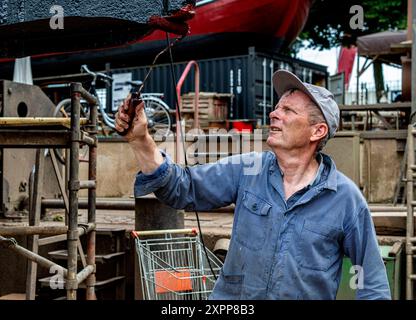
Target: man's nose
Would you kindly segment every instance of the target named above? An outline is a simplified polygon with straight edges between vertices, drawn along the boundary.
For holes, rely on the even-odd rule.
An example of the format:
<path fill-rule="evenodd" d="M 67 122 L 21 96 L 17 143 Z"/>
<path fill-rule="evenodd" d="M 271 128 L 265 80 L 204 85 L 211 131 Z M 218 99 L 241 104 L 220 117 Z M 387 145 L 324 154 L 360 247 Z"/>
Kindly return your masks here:
<path fill-rule="evenodd" d="M 277 107 L 272 111 L 270 112 L 269 117 L 272 118 L 280 118 L 278 109 Z"/>

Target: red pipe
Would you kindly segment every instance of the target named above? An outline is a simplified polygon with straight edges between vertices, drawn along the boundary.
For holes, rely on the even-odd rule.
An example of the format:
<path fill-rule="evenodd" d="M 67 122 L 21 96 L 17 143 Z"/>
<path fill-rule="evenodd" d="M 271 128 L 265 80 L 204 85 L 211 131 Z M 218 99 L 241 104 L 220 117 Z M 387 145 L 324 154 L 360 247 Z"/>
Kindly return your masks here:
<path fill-rule="evenodd" d="M 195 90 L 194 113 L 194 119 L 193 128 L 199 128 L 199 97 L 200 77 L 199 64 L 194 60 L 189 61 L 178 82 L 176 88 L 179 106 L 181 99 L 181 89 L 184 82 L 192 66 L 194 66 L 195 72 Z M 179 138 L 182 133 L 180 132 L 179 117 L 178 108 L 176 108 L 176 124 L 177 122 L 176 129 L 176 162 L 179 163 L 179 145 L 181 144 L 181 140 Z"/>

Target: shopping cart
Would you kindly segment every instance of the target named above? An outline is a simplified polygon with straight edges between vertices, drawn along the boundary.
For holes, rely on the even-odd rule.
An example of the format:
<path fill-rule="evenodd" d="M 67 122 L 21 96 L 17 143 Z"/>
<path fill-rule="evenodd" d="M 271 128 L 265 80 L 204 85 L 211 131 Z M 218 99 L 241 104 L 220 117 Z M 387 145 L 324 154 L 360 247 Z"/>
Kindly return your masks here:
<path fill-rule="evenodd" d="M 206 248 L 208 259 L 201 243 L 196 229 L 176 229 L 174 230 L 133 231 L 132 234 L 135 239 L 140 269 L 143 299 L 148 300 L 203 300 L 207 299 L 213 288 L 215 282 L 223 263 L 210 251 Z M 214 275 L 212 272 L 208 262 L 209 259 Z"/>

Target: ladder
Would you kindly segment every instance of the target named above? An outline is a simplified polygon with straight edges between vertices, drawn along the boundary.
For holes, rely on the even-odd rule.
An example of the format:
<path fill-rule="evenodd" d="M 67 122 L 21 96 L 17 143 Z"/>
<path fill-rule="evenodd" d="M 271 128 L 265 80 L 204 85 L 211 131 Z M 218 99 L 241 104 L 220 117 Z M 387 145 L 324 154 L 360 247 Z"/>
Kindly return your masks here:
<path fill-rule="evenodd" d="M 414 190 L 416 177 L 415 148 L 416 127 L 413 125 L 409 125 L 408 129 L 407 144 L 408 148 L 407 157 L 407 175 L 406 179 L 407 187 L 407 208 L 406 231 L 406 300 L 414 300 L 414 293 L 416 278 L 416 274 L 414 268 L 414 264 L 416 256 L 416 240 L 414 226 L 414 209 L 416 206 L 416 201 L 414 198 L 415 194 Z"/>

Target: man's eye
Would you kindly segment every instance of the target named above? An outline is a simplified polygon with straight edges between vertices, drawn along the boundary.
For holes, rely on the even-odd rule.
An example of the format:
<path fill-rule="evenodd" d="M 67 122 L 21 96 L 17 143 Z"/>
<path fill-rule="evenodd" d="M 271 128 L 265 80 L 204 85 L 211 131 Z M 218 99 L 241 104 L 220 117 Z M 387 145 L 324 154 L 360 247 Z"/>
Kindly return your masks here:
<path fill-rule="evenodd" d="M 294 110 L 288 107 L 282 106 L 284 107 L 276 107 L 275 110 L 281 109 L 282 111 L 286 113 L 291 112 L 296 113 Z"/>

